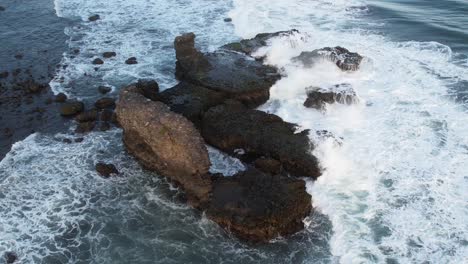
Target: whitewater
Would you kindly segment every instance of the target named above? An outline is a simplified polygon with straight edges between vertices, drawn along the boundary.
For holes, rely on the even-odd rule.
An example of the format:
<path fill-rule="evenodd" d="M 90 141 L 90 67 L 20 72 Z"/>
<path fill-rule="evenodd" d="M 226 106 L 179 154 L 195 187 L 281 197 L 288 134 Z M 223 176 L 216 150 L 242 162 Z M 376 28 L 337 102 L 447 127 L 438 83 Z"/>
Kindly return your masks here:
<path fill-rule="evenodd" d="M 381 25 L 369 19 L 366 0 L 236 0 L 223 2 L 211 0 L 195 1 L 173 0 L 54 0 L 57 16 L 76 20 L 75 24 L 67 28 L 69 51 L 63 54 L 62 66 L 50 84 L 55 93 L 64 92 L 74 98 L 95 99 L 97 86 L 109 85 L 115 90 L 140 78 L 154 78 L 164 90 L 177 83 L 174 77 L 175 55 L 172 45 L 174 37 L 184 32 L 196 32 L 199 49 L 209 52 L 224 44 L 264 32 L 297 29 L 299 33 L 275 38 L 253 55 L 266 57 L 265 63 L 279 67 L 284 77 L 272 87 L 270 100 L 258 109 L 277 115 L 306 129 L 331 131 L 335 138 L 322 138 L 311 132 L 311 139 L 317 144 L 314 152 L 325 171 L 316 182 L 306 182 L 315 212 L 306 219 L 307 229 L 288 239 L 280 238 L 266 245 L 248 246 L 228 236 L 215 224 L 179 200 L 179 190 L 154 174 L 143 170 L 133 158 L 127 155 L 121 142 L 121 131 L 95 132 L 87 136 L 82 144 L 69 144 L 62 142 L 70 133 L 50 136 L 35 134 L 16 144 L 0 164 L 0 251 L 16 251 L 23 263 L 427 263 L 468 263 L 468 104 L 454 100 L 452 86 L 468 81 L 468 61 L 459 61 L 450 47 L 436 42 L 394 41 L 377 30 Z M 290 59 L 305 51 L 327 47 L 342 46 L 365 57 L 359 70 L 351 73 L 341 71 L 332 63 L 325 61 L 307 69 Z M 349 83 L 360 98 L 355 105 L 328 105 L 325 112 L 305 108 L 306 88 L 312 86 L 325 87 L 343 83 Z M 209 149 L 214 171 L 231 175 L 244 167 L 239 161 L 225 156 L 214 149 Z M 113 162 L 124 176 L 110 180 L 101 179 L 93 169 L 96 161 Z M 96 54 L 114 50 L 118 55 L 96 72 L 90 62 Z M 118 62 L 132 56 L 138 57 L 138 65 L 130 66 Z M 87 17 L 99 13 L 102 19 L 96 23 L 87 23 Z M 232 24 L 223 21 L 232 17 Z"/>

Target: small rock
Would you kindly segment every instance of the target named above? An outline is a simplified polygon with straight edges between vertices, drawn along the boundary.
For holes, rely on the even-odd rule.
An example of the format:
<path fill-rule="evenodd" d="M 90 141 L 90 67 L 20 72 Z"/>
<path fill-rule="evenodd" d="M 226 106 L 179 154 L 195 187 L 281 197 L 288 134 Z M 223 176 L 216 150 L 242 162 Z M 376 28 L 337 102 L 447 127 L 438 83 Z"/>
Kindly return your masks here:
<path fill-rule="evenodd" d="M 92 121 L 91 122 L 87 122 L 79 123 L 75 131 L 77 133 L 86 133 L 91 132 L 94 128 L 96 124 L 96 122 Z"/>
<path fill-rule="evenodd" d="M 103 177 L 108 178 L 113 174 L 119 174 L 119 172 L 115 166 L 116 165 L 111 164 L 99 163 L 97 163 L 95 167 L 96 171 Z"/>
<path fill-rule="evenodd" d="M 95 106 L 96 108 L 101 109 L 110 108 L 114 108 L 115 106 L 115 99 L 107 97 L 103 97 L 105 98 L 102 98 L 97 101 L 96 100 Z"/>
<path fill-rule="evenodd" d="M 106 94 L 112 91 L 112 88 L 107 86 L 100 86 L 99 85 L 98 90 L 101 94 Z"/>
<path fill-rule="evenodd" d="M 100 65 L 104 64 L 104 61 L 102 60 L 103 59 L 97 58 L 93 60 L 92 64 L 96 65 Z"/>
<path fill-rule="evenodd" d="M 73 142 L 71 141 L 73 140 L 66 138 L 62 140 L 64 143 L 70 144 Z"/>
<path fill-rule="evenodd" d="M 86 111 L 81 113 L 76 116 L 75 120 L 80 123 L 87 122 L 96 121 L 98 117 L 98 111 L 95 109 L 91 109 L 93 110 Z"/>
<path fill-rule="evenodd" d="M 84 141 L 84 138 L 82 137 L 78 137 L 80 138 L 76 138 L 75 141 L 76 143 L 80 143 Z"/>
<path fill-rule="evenodd" d="M 7 264 L 11 264 L 15 262 L 18 258 L 18 256 L 13 252 L 7 252 L 4 254 L 4 258 Z"/>
<path fill-rule="evenodd" d="M 358 70 L 363 58 L 359 53 L 351 52 L 345 48 L 337 46 L 332 48 L 328 47 L 312 51 L 307 51 L 303 52 L 298 56 L 293 58 L 293 61 L 301 62 L 305 67 L 312 67 L 316 63 L 322 59 L 328 60 L 336 64 L 341 70 L 346 71 L 354 71 Z"/>
<path fill-rule="evenodd" d="M 87 19 L 92 22 L 96 21 L 100 19 L 100 16 L 96 14 L 96 15 L 91 16 Z"/>
<path fill-rule="evenodd" d="M 109 58 L 114 57 L 116 56 L 116 52 L 104 52 L 103 55 L 104 58 Z"/>
<path fill-rule="evenodd" d="M 60 112 L 62 116 L 72 116 L 77 114 L 83 111 L 84 107 L 84 105 L 82 102 L 76 101 L 71 101 L 64 103 L 60 108 Z"/>
<path fill-rule="evenodd" d="M 226 18 L 225 17 L 224 22 L 232 22 L 232 18 Z"/>
<path fill-rule="evenodd" d="M 66 102 L 67 98 L 68 99 L 66 95 L 64 93 L 60 93 L 56 95 L 55 98 L 55 102 L 62 103 Z"/>
<path fill-rule="evenodd" d="M 137 64 L 138 62 L 136 57 L 130 57 L 132 58 L 128 58 L 125 62 L 126 64 L 131 65 Z"/>
<path fill-rule="evenodd" d="M 5 11 L 7 9 L 5 7 L 1 6 L 0 7 L 0 11 Z"/>
<path fill-rule="evenodd" d="M 19 53 L 14 56 L 14 57 L 19 60 L 23 59 L 24 55 L 20 53 Z"/>

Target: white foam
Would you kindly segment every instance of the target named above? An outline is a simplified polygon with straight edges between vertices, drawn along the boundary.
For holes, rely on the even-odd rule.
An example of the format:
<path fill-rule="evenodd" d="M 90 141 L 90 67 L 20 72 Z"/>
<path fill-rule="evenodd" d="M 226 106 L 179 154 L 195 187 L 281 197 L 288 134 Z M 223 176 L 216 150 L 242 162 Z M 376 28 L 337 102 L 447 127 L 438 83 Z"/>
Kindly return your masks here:
<path fill-rule="evenodd" d="M 267 48 L 258 51 L 256 55 L 267 55 L 267 63 L 281 67 L 287 75 L 272 88 L 270 101 L 260 109 L 278 114 L 286 120 L 300 124 L 303 129 L 327 130 L 344 139 L 342 147 L 331 140 L 320 141 L 315 151 L 325 169 L 324 174 L 314 183 L 309 183 L 315 207 L 330 217 L 334 233 L 330 242 L 332 253 L 342 263 L 382 263 L 393 260 L 399 263 L 463 263 L 468 255 L 466 244 L 468 225 L 468 194 L 464 190 L 468 189 L 468 164 L 466 160 L 468 141 L 468 116 L 461 106 L 447 99 L 450 84 L 468 80 L 468 68 L 451 63 L 452 53 L 449 47 L 435 42 L 393 42 L 360 27 L 368 23 L 351 6 L 362 5 L 362 1 L 252 1 L 234 0 L 235 9 L 231 11 L 237 34 L 244 37 L 251 37 L 260 32 L 297 28 L 303 32 L 300 36 L 284 37 L 273 40 Z M 368 57 L 360 70 L 354 73 L 344 73 L 331 63 L 320 64 L 311 69 L 304 69 L 289 60 L 304 50 L 309 51 L 326 46 L 342 46 Z M 308 86 L 324 86 L 349 82 L 362 100 L 358 105 L 330 105 L 325 114 L 301 106 L 306 97 L 304 88 Z"/>

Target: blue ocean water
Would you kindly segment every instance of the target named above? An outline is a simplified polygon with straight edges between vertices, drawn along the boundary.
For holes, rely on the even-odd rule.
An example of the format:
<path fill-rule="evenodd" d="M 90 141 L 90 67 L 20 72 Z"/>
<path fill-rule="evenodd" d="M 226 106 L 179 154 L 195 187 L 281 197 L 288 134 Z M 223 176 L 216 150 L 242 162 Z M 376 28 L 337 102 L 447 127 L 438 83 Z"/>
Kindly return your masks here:
<path fill-rule="evenodd" d="M 259 109 L 274 113 L 286 120 L 314 130 L 326 129 L 343 138 L 342 147 L 327 141 L 317 143 L 316 154 L 325 170 L 319 181 L 307 183 L 315 211 L 306 219 L 307 229 L 290 238 L 281 238 L 264 245 L 248 245 L 238 241 L 197 212 L 178 200 L 178 190 L 153 173 L 143 170 L 133 158 L 127 155 L 121 143 L 119 130 L 90 133 L 82 143 L 65 144 L 62 139 L 70 136 L 70 132 L 54 135 L 35 134 L 14 145 L 12 150 L 0 163 L 0 252 L 14 251 L 23 263 L 468 263 L 468 107 L 468 2 L 460 0 L 433 1 L 427 0 L 277 0 L 190 1 L 183 0 L 31 0 L 0 2 L 6 11 L 0 11 L 0 70 L 10 70 L 12 63 L 48 64 L 62 63 L 50 84 L 54 91 L 91 102 L 99 97 L 96 90 L 99 85 L 112 85 L 114 97 L 120 87 L 141 78 L 155 78 L 164 90 L 175 84 L 173 38 L 181 33 L 191 31 L 196 32 L 198 48 L 208 51 L 234 40 L 251 37 L 258 33 L 298 28 L 302 33 L 286 38 L 277 38 L 259 52 L 267 56 L 267 62 L 283 68 L 287 76 L 272 87 L 270 101 Z M 291 58 L 303 51 L 337 44 L 366 56 L 360 71 L 350 74 L 340 72 L 327 63 L 312 69 L 305 69 L 291 63 Z M 302 108 L 306 86 L 324 86 L 349 82 L 359 95 L 361 104 L 353 106 L 330 106 L 325 114 Z M 121 172 L 121 178 L 102 180 L 93 169 L 97 161 L 113 162 Z M 213 169 L 219 171 L 238 169 L 237 163 L 212 150 Z M 105 51 L 117 51 L 117 56 L 95 70 L 91 61 Z M 131 66 L 124 63 L 126 58 L 136 56 L 139 64 Z M 18 51 L 25 54 L 23 62 L 12 58 Z M 86 21 L 94 13 L 102 18 L 94 23 Z M 37 51 L 46 49 L 54 51 L 51 56 Z M 232 23 L 223 22 L 225 17 L 232 17 Z"/>

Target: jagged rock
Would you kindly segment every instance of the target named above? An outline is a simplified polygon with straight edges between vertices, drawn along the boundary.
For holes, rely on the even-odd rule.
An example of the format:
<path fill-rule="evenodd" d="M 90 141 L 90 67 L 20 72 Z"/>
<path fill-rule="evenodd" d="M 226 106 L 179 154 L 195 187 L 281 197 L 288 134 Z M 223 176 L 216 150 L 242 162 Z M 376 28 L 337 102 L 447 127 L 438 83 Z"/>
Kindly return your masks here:
<path fill-rule="evenodd" d="M 234 98 L 242 102 L 250 107 L 256 107 L 266 102 L 269 98 L 269 89 L 280 77 L 276 69 L 272 67 L 264 65 L 250 57 L 240 53 L 224 50 L 203 54 L 194 48 L 194 42 L 195 36 L 192 32 L 176 38 L 174 45 L 175 45 L 177 61 L 176 68 L 176 75 L 179 80 L 183 80 L 198 85 L 220 92 L 228 94 L 230 98 Z"/>
<path fill-rule="evenodd" d="M 259 158 L 254 161 L 254 166 L 261 171 L 272 174 L 279 174 L 281 171 L 281 162 L 275 159 L 263 157 Z"/>
<path fill-rule="evenodd" d="M 63 103 L 67 101 L 66 100 L 69 98 L 63 93 L 60 93 L 56 95 L 55 98 L 55 102 L 59 103 Z"/>
<path fill-rule="evenodd" d="M 313 146 L 309 140 L 307 130 L 297 133 L 295 125 L 283 121 L 280 117 L 260 111 L 247 109 L 241 104 L 233 102 L 227 102 L 226 104 L 214 107 L 205 113 L 202 123 L 202 134 L 207 143 L 220 149 L 232 155 L 239 149 L 243 149 L 245 154 L 238 157 L 246 161 L 264 156 L 273 158 L 281 162 L 282 167 L 292 175 L 316 178 L 321 174 L 317 159 L 311 153 Z"/>
<path fill-rule="evenodd" d="M 198 126 L 199 126 L 203 115 L 209 108 L 221 104 L 227 98 L 223 93 L 214 91 L 206 88 L 185 82 L 182 82 L 177 85 L 160 93 L 158 99 L 170 107 L 172 111 L 181 114 Z"/>
<path fill-rule="evenodd" d="M 158 83 L 154 80 L 138 80 L 136 86 L 144 96 L 150 99 L 155 101 L 158 99 L 159 87 Z"/>
<path fill-rule="evenodd" d="M 97 109 L 93 109 L 81 113 L 76 116 L 75 119 L 78 122 L 82 123 L 87 122 L 96 121 L 98 117 L 98 113 Z"/>
<path fill-rule="evenodd" d="M 215 180 L 213 190 L 212 200 L 206 212 L 208 217 L 233 233 L 240 238 L 254 242 L 266 242 L 280 235 L 284 236 L 292 234 L 303 229 L 303 219 L 308 216 L 311 210 L 311 197 L 306 191 L 305 182 L 301 180 L 278 175 L 267 174 L 251 168 L 232 177 L 220 177 Z"/>
<path fill-rule="evenodd" d="M 116 107 L 115 106 L 115 99 L 107 97 L 105 97 L 100 99 L 95 102 L 95 107 L 99 109 L 112 108 Z"/>
<path fill-rule="evenodd" d="M 274 32 L 276 33 L 262 33 L 257 35 L 251 39 L 245 39 L 238 42 L 231 43 L 223 46 L 221 48 L 235 51 L 244 53 L 250 55 L 258 49 L 267 45 L 269 40 L 275 37 L 282 36 L 288 36 L 294 34 L 299 33 L 299 31 L 295 29 L 291 29 L 293 30 Z"/>
<path fill-rule="evenodd" d="M 331 104 L 335 103 L 351 105 L 357 103 L 359 100 L 354 90 L 350 84 L 343 83 L 329 87 L 325 89 L 317 87 L 311 87 L 307 88 L 307 98 L 305 102 L 304 101 L 304 106 L 308 108 L 314 108 L 323 111 L 326 109 L 326 104 Z"/>
<path fill-rule="evenodd" d="M 101 177 L 109 178 L 110 176 L 119 174 L 119 172 L 115 166 L 116 165 L 111 164 L 99 163 L 97 163 L 95 167 L 95 168 L 99 175 L 103 176 Z"/>
<path fill-rule="evenodd" d="M 112 88 L 107 86 L 100 86 L 99 85 L 98 90 L 101 94 L 106 94 L 112 91 Z"/>
<path fill-rule="evenodd" d="M 121 91 L 116 110 L 118 121 L 124 131 L 124 143 L 128 151 L 138 159 L 142 165 L 176 182 L 185 190 L 188 200 L 193 206 L 198 207 L 207 202 L 210 196 L 212 186 L 209 174 L 210 162 L 205 143 L 193 124 L 181 115 L 170 111 L 169 107 L 161 102 L 153 101 L 143 96 L 140 90 L 135 86 L 130 86 Z"/>
<path fill-rule="evenodd" d="M 84 107 L 84 105 L 82 102 L 76 101 L 69 101 L 61 105 L 60 110 L 61 115 L 64 116 L 72 116 L 77 114 L 83 111 Z"/>
<path fill-rule="evenodd" d="M 87 19 L 92 22 L 96 21 L 100 19 L 100 16 L 96 14 L 96 15 L 91 16 Z"/>
<path fill-rule="evenodd" d="M 334 63 L 341 69 L 344 71 L 354 71 L 358 70 L 363 57 L 357 53 L 351 52 L 344 48 L 338 46 L 333 48 L 327 47 L 313 51 L 303 52 L 298 56 L 292 59 L 293 61 L 300 62 L 306 67 L 311 67 L 317 62 L 324 59 L 328 60 Z"/>
<path fill-rule="evenodd" d="M 116 52 L 104 52 L 103 55 L 104 58 L 108 58 L 115 57 L 117 55 Z"/>

